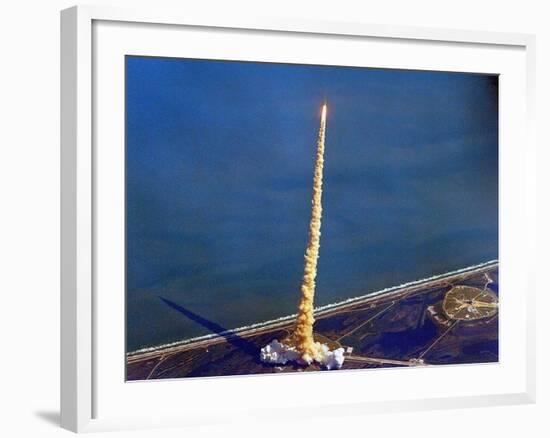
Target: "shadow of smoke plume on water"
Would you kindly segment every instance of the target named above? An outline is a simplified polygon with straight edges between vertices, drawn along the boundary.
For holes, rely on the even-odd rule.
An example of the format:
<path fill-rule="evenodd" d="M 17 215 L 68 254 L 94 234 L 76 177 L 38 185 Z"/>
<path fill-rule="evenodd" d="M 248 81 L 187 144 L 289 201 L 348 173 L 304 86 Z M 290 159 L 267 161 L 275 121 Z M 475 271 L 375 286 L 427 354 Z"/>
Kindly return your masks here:
<path fill-rule="evenodd" d="M 184 315 L 191 320 L 201 325 L 216 334 L 224 338 L 227 342 L 251 356 L 255 362 L 260 363 L 259 354 L 259 348 L 253 343 L 241 337 L 233 331 L 225 328 L 216 323 L 205 318 L 185 308 L 178 304 L 159 296 L 158 298 L 162 300 L 168 306 Z"/>

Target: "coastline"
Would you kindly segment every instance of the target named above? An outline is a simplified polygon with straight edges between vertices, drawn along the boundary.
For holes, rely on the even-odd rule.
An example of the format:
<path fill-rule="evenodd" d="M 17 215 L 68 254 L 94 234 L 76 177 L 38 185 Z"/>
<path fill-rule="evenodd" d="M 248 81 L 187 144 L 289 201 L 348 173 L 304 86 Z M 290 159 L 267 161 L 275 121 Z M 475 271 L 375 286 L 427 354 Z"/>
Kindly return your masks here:
<path fill-rule="evenodd" d="M 491 260 L 448 272 L 390 287 L 347 299 L 339 302 L 317 307 L 314 312 L 316 318 L 325 317 L 358 305 L 367 304 L 380 300 L 394 299 L 400 296 L 433 287 L 444 281 L 455 281 L 473 276 L 498 267 L 498 260 Z M 286 327 L 294 323 L 296 313 L 271 320 L 260 322 L 219 333 L 215 333 L 191 338 L 151 347 L 146 347 L 126 353 L 128 363 L 140 362 L 145 359 L 172 354 L 189 349 L 211 345 L 225 341 L 232 336 L 244 338 Z"/>

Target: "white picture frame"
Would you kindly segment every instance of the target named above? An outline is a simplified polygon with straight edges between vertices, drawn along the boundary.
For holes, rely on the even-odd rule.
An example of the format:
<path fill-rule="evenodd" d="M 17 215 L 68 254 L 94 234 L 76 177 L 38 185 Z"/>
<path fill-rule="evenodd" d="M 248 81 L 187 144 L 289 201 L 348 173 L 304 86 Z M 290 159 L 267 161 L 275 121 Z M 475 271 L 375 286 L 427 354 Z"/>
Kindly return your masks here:
<path fill-rule="evenodd" d="M 535 37 L 531 35 L 376 25 L 361 23 L 320 22 L 304 20 L 236 16 L 230 17 L 198 16 L 189 11 L 135 10 L 97 6 L 78 6 L 61 11 L 61 426 L 74 432 L 197 424 L 214 420 L 220 422 L 249 415 L 270 417 L 270 408 L 257 408 L 250 397 L 234 397 L 235 411 L 223 413 L 221 406 L 209 407 L 216 415 L 206 412 L 207 406 L 197 398 L 194 413 L 186 415 L 185 406 L 169 411 L 161 404 L 147 415 L 130 415 L 128 411 L 115 412 L 116 406 L 104 410 L 102 400 L 109 391 L 109 381 L 121 374 L 104 377 L 108 361 L 124 361 L 104 345 L 101 327 L 107 327 L 102 312 L 103 302 L 97 300 L 98 286 L 103 284 L 97 269 L 101 264 L 97 241 L 98 215 L 97 204 L 103 202 L 97 180 L 116 182 L 116 176 L 94 152 L 95 143 L 103 134 L 93 125 L 101 119 L 101 100 L 96 94 L 99 77 L 105 71 L 94 64 L 107 38 L 112 38 L 113 56 L 126 51 L 124 44 L 118 44 L 110 30 L 100 34 L 93 29 L 99 23 L 132 24 L 135 44 L 147 45 L 139 37 L 139 26 L 148 26 L 158 33 L 179 27 L 200 30 L 203 34 L 230 29 L 239 31 L 239 38 L 253 40 L 263 33 L 300 37 L 316 35 L 359 41 L 381 41 L 413 47 L 446 46 L 486 49 L 489 57 L 491 51 L 514 54 L 502 62 L 504 72 L 508 62 L 511 70 L 509 86 L 514 99 L 503 103 L 504 118 L 515 101 L 523 118 L 514 122 L 518 129 L 502 132 L 503 140 L 512 139 L 522 147 L 509 148 L 501 160 L 501 240 L 506 241 L 507 255 L 501 265 L 505 280 L 517 286 L 519 312 L 516 344 L 517 367 L 508 372 L 511 387 L 502 390 L 482 393 L 444 394 L 419 398 L 412 392 L 402 397 L 375 395 L 369 399 L 357 397 L 347 403 L 303 402 L 301 414 L 318 415 L 362 414 L 368 412 L 391 412 L 407 410 L 531 403 L 535 401 L 535 341 L 534 276 L 530 275 L 535 233 L 535 146 L 533 134 Z M 230 394 L 238 384 L 246 395 L 246 383 L 253 381 L 256 388 L 264 381 L 267 389 L 274 384 L 270 377 L 251 376 L 217 379 L 193 379 L 186 389 L 190 395 L 217 388 Z M 155 393 L 169 393 L 174 382 L 146 382 L 149 387 L 130 383 L 132 398 L 155 385 Z M 348 373 L 332 373 L 327 385 L 337 388 L 353 377 Z M 124 316 L 115 305 L 111 317 L 120 319 L 109 328 L 120 328 Z M 292 416 L 292 402 L 285 407 L 278 400 L 278 415 Z M 505 170 L 516 161 L 522 160 L 515 175 Z M 425 379 L 426 372 L 435 373 L 434 369 L 420 370 L 415 379 Z M 416 59 L 406 66 L 421 68 L 423 59 Z M 393 373 L 392 379 L 401 379 L 395 369 L 373 373 Z M 120 404 L 117 391 L 112 391 L 113 405 Z M 510 230 L 522 228 L 521 239 Z M 295 377 L 285 377 L 287 384 L 295 384 Z M 522 208 L 512 208 L 518 200 L 523 200 Z M 315 377 L 307 378 L 307 385 L 315 385 Z M 479 58 L 479 72 L 487 69 Z M 500 327 L 511 322 L 504 317 Z M 117 124 L 109 132 L 120 132 Z M 151 41 L 151 47 L 142 50 L 157 50 Z"/>

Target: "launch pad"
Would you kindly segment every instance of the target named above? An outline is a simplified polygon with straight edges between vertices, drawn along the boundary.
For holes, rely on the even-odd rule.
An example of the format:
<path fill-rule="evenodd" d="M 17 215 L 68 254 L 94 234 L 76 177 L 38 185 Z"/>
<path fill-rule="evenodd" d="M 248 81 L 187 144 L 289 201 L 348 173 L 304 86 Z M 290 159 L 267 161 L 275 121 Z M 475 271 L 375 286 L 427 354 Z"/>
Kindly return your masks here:
<path fill-rule="evenodd" d="M 450 320 L 469 321 L 486 318 L 493 316 L 498 312 L 498 297 L 494 292 L 488 289 L 482 289 L 470 286 L 459 285 L 453 287 L 445 296 L 442 307 L 445 314 Z"/>

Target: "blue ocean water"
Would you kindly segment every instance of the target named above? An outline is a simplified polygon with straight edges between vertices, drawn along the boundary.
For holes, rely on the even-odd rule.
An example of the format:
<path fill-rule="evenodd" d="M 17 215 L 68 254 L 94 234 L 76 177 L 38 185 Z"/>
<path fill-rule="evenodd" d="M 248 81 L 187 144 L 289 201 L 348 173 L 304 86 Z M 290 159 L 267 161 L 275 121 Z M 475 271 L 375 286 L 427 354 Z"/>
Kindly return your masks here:
<path fill-rule="evenodd" d="M 233 328 L 293 313 L 298 302 L 310 211 L 311 186 L 320 104 L 328 100 L 321 248 L 315 303 L 322 305 L 413 280 L 498 258 L 498 78 L 492 75 L 174 59 L 143 57 L 126 57 L 127 343 L 128 351 L 207 334 L 209 329 L 165 305 L 168 299 L 217 327 Z"/>

